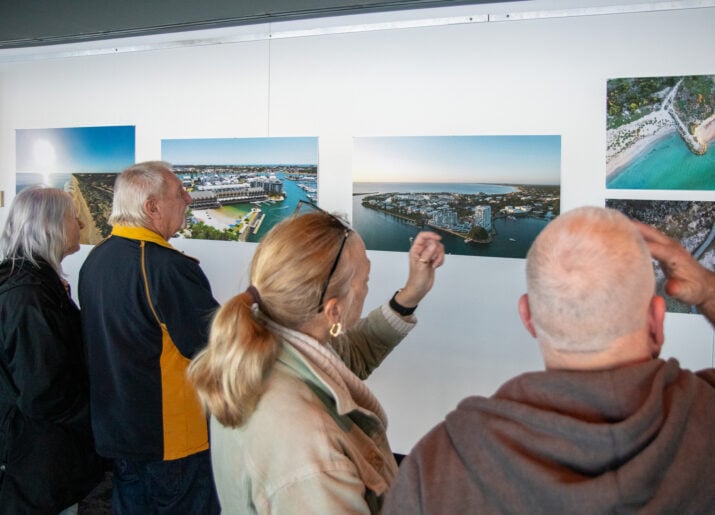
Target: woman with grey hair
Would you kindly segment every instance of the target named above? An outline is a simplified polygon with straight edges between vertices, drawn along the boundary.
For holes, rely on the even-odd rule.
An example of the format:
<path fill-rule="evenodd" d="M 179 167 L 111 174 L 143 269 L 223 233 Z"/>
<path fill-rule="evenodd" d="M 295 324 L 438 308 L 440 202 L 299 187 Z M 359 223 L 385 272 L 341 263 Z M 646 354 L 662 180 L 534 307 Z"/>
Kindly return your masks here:
<path fill-rule="evenodd" d="M 3 513 L 57 513 L 76 504 L 98 483 L 102 473 L 102 461 L 94 452 L 88 408 L 88 382 L 81 335 L 79 310 L 70 297 L 61 266 L 63 258 L 79 250 L 80 222 L 71 196 L 57 188 L 31 187 L 20 192 L 13 201 L 0 241 L 0 501 Z"/>

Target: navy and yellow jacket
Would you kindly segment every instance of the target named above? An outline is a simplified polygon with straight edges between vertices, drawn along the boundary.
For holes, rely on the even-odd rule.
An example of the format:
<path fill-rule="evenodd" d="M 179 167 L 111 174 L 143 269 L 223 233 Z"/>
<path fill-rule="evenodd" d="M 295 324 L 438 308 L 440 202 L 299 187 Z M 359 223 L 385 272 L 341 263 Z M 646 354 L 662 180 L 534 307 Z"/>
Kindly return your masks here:
<path fill-rule="evenodd" d="M 176 250 L 158 234 L 144 228 L 115 226 L 111 235 L 91 251 L 81 269 L 79 279 L 79 300 L 82 307 L 82 325 L 88 360 L 92 424 L 98 452 L 105 457 L 138 460 L 174 460 L 208 449 L 207 421 L 193 389 L 186 379 L 185 372 L 191 358 L 206 344 L 211 317 L 218 305 L 212 295 L 209 283 L 196 260 Z"/>

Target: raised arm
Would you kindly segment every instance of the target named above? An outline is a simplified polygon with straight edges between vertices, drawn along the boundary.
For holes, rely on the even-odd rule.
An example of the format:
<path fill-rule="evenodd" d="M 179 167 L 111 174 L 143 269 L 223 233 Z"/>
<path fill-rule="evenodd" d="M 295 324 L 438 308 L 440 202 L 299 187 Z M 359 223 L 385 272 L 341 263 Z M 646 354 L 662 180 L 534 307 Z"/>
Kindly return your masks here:
<path fill-rule="evenodd" d="M 443 264 L 445 256 L 444 246 L 441 242 L 441 236 L 433 232 L 424 231 L 417 234 L 409 252 L 409 274 L 405 285 L 394 299 L 401 305 L 407 307 L 414 307 L 420 302 L 433 286 L 435 274 L 435 269 Z"/>
<path fill-rule="evenodd" d="M 411 314 L 403 317 L 389 308 L 391 316 L 385 315 L 380 307 L 359 321 L 357 325 L 337 338 L 331 339 L 331 345 L 348 367 L 361 379 L 365 379 L 385 358 L 389 353 L 406 335 L 413 326 L 416 320 Z M 444 247 L 438 234 L 424 231 L 418 234 L 413 243 L 409 252 L 409 273 L 405 285 L 395 296 L 395 301 L 404 308 L 415 308 L 433 286 L 435 275 L 435 269 L 443 264 L 445 256 Z"/>
<path fill-rule="evenodd" d="M 701 313 L 715 326 L 715 273 L 705 268 L 677 241 L 667 236 L 649 225 L 634 221 L 645 240 L 654 259 L 658 261 L 666 274 L 665 293 L 685 303 L 697 306 Z"/>

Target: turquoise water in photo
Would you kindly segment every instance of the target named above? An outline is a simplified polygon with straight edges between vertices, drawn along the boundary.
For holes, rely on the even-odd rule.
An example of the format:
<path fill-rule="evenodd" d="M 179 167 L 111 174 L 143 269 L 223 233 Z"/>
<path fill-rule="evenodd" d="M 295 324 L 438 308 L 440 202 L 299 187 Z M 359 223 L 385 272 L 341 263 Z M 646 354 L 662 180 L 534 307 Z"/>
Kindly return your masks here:
<path fill-rule="evenodd" d="M 299 201 L 302 200 L 309 201 L 306 192 L 299 187 L 297 182 L 286 179 L 284 175 L 280 173 L 276 173 L 276 177 L 283 181 L 283 190 L 287 195 L 285 200 L 273 203 L 265 202 L 260 202 L 260 208 L 265 217 L 257 234 L 250 233 L 246 241 L 253 242 L 257 242 L 275 225 L 283 219 L 293 213 Z M 253 203 L 249 204 L 239 204 L 222 206 L 221 211 L 224 213 L 231 213 L 234 218 L 239 219 L 247 213 L 254 207 Z"/>
<path fill-rule="evenodd" d="M 622 169 L 616 176 L 607 182 L 607 189 L 654 189 L 677 190 L 715 190 L 715 142 L 710 142 L 708 151 L 703 155 L 696 155 L 692 153 L 677 132 L 674 132 L 659 140 Z"/>

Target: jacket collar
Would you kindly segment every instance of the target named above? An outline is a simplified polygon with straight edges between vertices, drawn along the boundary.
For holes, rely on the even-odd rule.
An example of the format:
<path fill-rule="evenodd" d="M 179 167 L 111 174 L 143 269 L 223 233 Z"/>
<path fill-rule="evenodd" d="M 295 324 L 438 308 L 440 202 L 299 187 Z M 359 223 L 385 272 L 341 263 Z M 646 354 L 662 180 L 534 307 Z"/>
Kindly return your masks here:
<path fill-rule="evenodd" d="M 115 236 L 140 241 L 153 243 L 179 253 L 183 256 L 196 262 L 197 264 L 200 263 L 199 259 L 186 254 L 182 251 L 174 247 L 159 234 L 149 229 L 142 227 L 135 227 L 116 225 L 114 225 L 110 237 Z M 98 245 L 110 238 L 108 237 L 103 240 Z"/>
<path fill-rule="evenodd" d="M 39 256 L 35 256 L 36 265 L 32 264 L 28 259 L 19 259 L 14 262 L 7 260 L 0 263 L 0 293 L 22 284 L 42 284 L 54 288 L 59 285 L 64 292 L 61 279 L 47 261 Z"/>
<path fill-rule="evenodd" d="M 135 227 L 115 225 L 112 230 L 111 235 L 125 238 L 150 242 L 171 249 L 175 250 L 173 246 L 159 234 L 149 229 L 142 227 Z"/>

